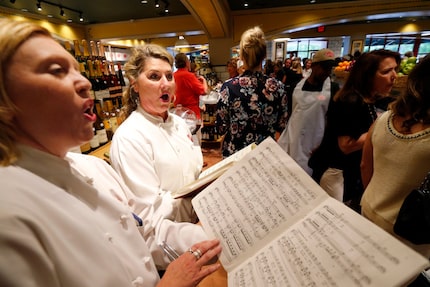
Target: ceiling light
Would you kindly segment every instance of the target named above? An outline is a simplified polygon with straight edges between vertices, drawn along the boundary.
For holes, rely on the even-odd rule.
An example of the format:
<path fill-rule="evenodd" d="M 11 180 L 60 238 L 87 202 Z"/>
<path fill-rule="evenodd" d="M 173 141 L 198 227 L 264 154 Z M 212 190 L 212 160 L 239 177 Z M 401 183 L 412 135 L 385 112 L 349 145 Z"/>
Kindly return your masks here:
<path fill-rule="evenodd" d="M 38 1 L 37 5 L 37 9 L 38 11 L 42 11 L 42 9 L 40 1 Z"/>
<path fill-rule="evenodd" d="M 14 4 L 16 1 L 17 0 L 10 0 L 10 3 Z"/>
<path fill-rule="evenodd" d="M 60 7 L 60 14 L 61 16 L 65 16 L 65 13 L 62 7 Z"/>
<path fill-rule="evenodd" d="M 81 22 L 85 21 L 84 20 L 82 13 L 80 13 L 79 17 L 79 21 Z"/>
<path fill-rule="evenodd" d="M 149 2 L 146 0 L 141 0 L 141 4 L 147 4 Z"/>
<path fill-rule="evenodd" d="M 155 0 L 155 7 L 158 8 L 160 7 L 159 2 L 158 0 Z"/>
<path fill-rule="evenodd" d="M 189 43 L 188 42 L 184 37 L 184 36 L 180 35 L 182 36 L 179 36 L 178 41 L 176 41 L 175 45 L 175 49 L 177 49 L 189 47 Z"/>

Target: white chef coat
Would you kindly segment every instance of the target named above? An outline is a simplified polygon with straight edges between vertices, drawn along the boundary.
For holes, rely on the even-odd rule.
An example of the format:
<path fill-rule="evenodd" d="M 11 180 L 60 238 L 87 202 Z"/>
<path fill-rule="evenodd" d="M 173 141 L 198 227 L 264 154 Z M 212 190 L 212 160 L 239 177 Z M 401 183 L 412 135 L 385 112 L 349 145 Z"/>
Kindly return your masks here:
<path fill-rule="evenodd" d="M 168 262 L 156 244 L 165 240 L 180 252 L 185 252 L 193 243 L 206 239 L 202 229 L 198 226 L 184 223 L 180 224 L 160 219 L 153 224 L 150 219 L 144 219 L 141 233 L 146 235 L 146 244 L 139 232 L 128 205 L 142 209 L 141 215 L 145 214 L 143 202 L 125 197 L 131 193 L 112 169 L 103 161 L 95 157 L 70 153 L 65 160 L 31 148 L 21 146 L 22 156 L 16 164 L 6 167 L 0 167 L 0 286 L 60 286 L 64 287 L 107 286 L 155 286 L 159 280 L 156 264 L 165 266 Z M 92 171 L 84 177 L 81 171 Z"/>
<path fill-rule="evenodd" d="M 285 129 L 277 141 L 283 149 L 310 175 L 312 175 L 312 169 L 307 165 L 311 154 L 321 143 L 324 133 L 326 122 L 326 114 L 330 100 L 331 94 L 331 81 L 329 76 L 324 82 L 322 91 L 303 91 L 302 88 L 306 79 L 300 81 L 295 88 L 293 93 L 292 112 L 291 116 Z"/>
<path fill-rule="evenodd" d="M 184 120 L 176 115 L 170 113 L 165 123 L 161 117 L 154 116 L 146 112 L 139 106 L 120 126 L 114 134 L 110 151 L 110 157 L 112 165 L 132 191 L 139 197 L 153 204 L 154 212 L 178 221 L 189 220 L 180 217 L 178 213 L 181 205 L 186 204 L 188 209 L 192 209 L 189 199 L 186 203 L 181 199 L 173 199 L 170 193 L 197 179 L 202 169 L 203 157 L 200 146 L 193 143 L 189 129 Z"/>

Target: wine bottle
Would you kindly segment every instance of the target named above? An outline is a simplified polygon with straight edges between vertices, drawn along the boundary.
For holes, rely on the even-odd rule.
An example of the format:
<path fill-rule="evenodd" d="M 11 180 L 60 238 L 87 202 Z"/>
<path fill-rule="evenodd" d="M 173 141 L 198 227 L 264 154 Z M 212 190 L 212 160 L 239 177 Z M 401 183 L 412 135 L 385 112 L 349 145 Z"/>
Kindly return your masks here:
<path fill-rule="evenodd" d="M 103 101 L 108 98 L 110 97 L 109 91 L 108 88 L 107 83 L 103 77 L 103 74 L 101 68 L 101 63 L 98 59 L 94 61 L 95 73 L 96 77 L 95 78 L 98 88 L 96 92 L 95 93 L 96 99 Z"/>
<path fill-rule="evenodd" d="M 64 44 L 65 49 L 73 56 L 75 56 L 74 53 L 73 49 L 72 51 L 71 43 L 69 41 L 65 41 Z"/>
<path fill-rule="evenodd" d="M 99 122 L 98 126 L 100 127 L 103 125 L 104 128 L 106 132 L 106 135 L 108 139 L 108 141 L 112 139 L 113 134 L 111 126 L 109 120 L 109 113 L 106 112 L 103 107 L 105 106 L 105 102 L 102 107 L 102 105 L 101 101 L 97 101 L 96 99 L 95 105 L 97 112 L 98 118 L 99 116 L 99 121 L 101 121 L 101 125 Z"/>
<path fill-rule="evenodd" d="M 122 89 L 121 84 L 118 77 L 117 77 L 113 63 L 108 63 L 110 74 L 111 83 L 112 87 L 112 92 L 111 96 L 113 96 L 117 98 L 118 100 L 118 97 L 122 97 Z"/>
<path fill-rule="evenodd" d="M 90 143 L 91 150 L 94 150 L 101 146 L 100 145 L 99 139 L 96 133 L 95 127 L 93 127 L 93 137 L 90 141 L 89 143 Z"/>
<path fill-rule="evenodd" d="M 87 40 L 84 39 L 80 42 L 82 43 L 83 51 L 83 61 L 86 63 L 89 58 L 90 60 L 90 56 L 88 46 Z"/>
<path fill-rule="evenodd" d="M 96 115 L 96 121 L 94 122 L 94 126 L 98 140 L 100 145 L 102 145 L 106 144 L 109 140 L 108 135 L 101 117 L 102 110 L 100 101 L 96 100 L 95 99 L 94 112 Z"/>
<path fill-rule="evenodd" d="M 104 48 L 103 44 L 101 42 L 97 42 L 97 44 L 99 59 L 101 61 L 105 61 L 106 59 Z"/>
<path fill-rule="evenodd" d="M 126 85 L 123 74 L 122 70 L 121 63 L 118 62 L 117 64 L 118 70 L 118 76 L 122 90 L 124 90 L 126 86 Z"/>
<path fill-rule="evenodd" d="M 82 56 L 80 48 L 80 45 L 78 40 L 73 40 L 74 46 L 74 53 L 75 57 L 78 62 L 83 62 Z"/>
<path fill-rule="evenodd" d="M 111 129 L 113 134 L 115 133 L 118 127 L 118 123 L 115 105 L 116 101 L 116 99 L 115 98 L 111 98 L 106 101 L 105 102 L 105 112 L 108 113 L 109 121 Z"/>

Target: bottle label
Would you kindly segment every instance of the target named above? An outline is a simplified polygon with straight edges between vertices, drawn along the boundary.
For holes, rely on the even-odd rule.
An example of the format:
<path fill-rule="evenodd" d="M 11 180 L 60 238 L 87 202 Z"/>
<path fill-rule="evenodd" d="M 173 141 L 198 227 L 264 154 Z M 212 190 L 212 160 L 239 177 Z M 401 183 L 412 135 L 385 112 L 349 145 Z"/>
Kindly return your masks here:
<path fill-rule="evenodd" d="M 100 129 L 102 130 L 97 130 L 96 133 L 100 144 L 104 144 L 108 142 L 108 138 L 107 133 L 105 129 Z"/>
<path fill-rule="evenodd" d="M 90 140 L 90 144 L 91 148 L 95 149 L 96 148 L 100 146 L 100 144 L 99 139 L 97 135 L 94 135 L 92 139 Z"/>
<path fill-rule="evenodd" d="M 111 127 L 113 133 L 115 133 L 116 129 L 117 131 L 118 126 L 118 122 L 116 117 L 111 117 L 109 120 Z"/>
<path fill-rule="evenodd" d="M 98 100 L 103 100 L 105 98 L 109 98 L 110 96 L 109 90 L 97 90 L 99 91 L 95 91 L 95 99 Z"/>

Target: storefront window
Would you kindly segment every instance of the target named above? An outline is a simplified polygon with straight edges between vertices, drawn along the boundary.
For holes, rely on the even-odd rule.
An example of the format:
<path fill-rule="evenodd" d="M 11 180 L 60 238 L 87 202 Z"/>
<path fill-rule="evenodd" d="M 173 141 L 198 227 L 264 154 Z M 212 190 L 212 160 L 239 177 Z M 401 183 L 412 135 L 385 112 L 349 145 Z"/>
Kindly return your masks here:
<path fill-rule="evenodd" d="M 422 57 L 429 53 L 430 53 L 430 33 L 414 34 L 409 35 L 405 34 L 396 33 L 392 34 L 381 34 L 367 35 L 364 48 L 364 52 L 367 52 L 379 49 L 385 49 L 394 51 L 399 52 L 402 56 L 407 52 L 412 52 L 416 51 L 418 57 Z"/>
<path fill-rule="evenodd" d="M 286 57 L 291 57 L 289 56 L 293 55 L 302 59 L 307 58 L 311 58 L 313 54 L 314 53 L 319 50 L 325 48 L 327 48 L 327 40 L 310 40 L 303 39 L 299 40 L 291 40 L 287 42 L 287 46 Z"/>

